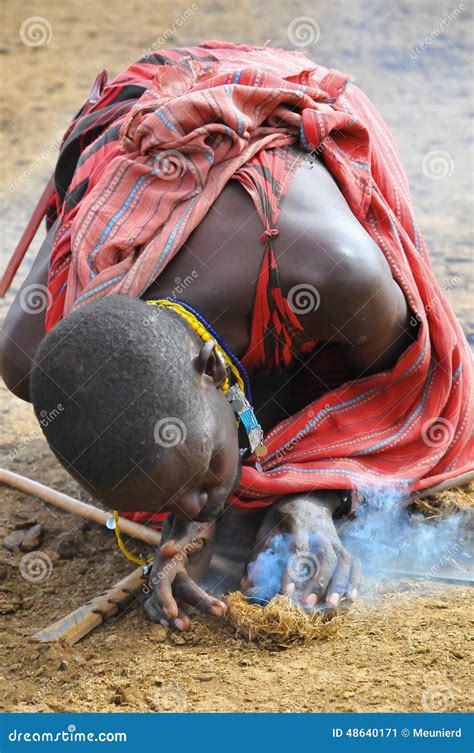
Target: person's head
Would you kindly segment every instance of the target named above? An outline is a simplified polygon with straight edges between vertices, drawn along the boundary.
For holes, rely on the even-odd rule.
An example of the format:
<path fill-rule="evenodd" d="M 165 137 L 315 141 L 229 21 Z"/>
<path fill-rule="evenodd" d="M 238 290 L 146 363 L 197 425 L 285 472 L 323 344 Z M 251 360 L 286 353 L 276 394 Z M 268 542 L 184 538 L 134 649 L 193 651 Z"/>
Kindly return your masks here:
<path fill-rule="evenodd" d="M 110 507 L 122 510 L 168 511 L 185 518 L 211 519 L 219 512 L 228 496 L 238 485 L 240 469 L 237 427 L 232 409 L 221 389 L 226 377 L 226 369 L 212 342 L 204 343 L 175 312 L 125 296 L 111 296 L 83 306 L 66 317 L 40 342 L 31 376 L 31 400 L 49 445 L 65 468 L 95 497 Z"/>

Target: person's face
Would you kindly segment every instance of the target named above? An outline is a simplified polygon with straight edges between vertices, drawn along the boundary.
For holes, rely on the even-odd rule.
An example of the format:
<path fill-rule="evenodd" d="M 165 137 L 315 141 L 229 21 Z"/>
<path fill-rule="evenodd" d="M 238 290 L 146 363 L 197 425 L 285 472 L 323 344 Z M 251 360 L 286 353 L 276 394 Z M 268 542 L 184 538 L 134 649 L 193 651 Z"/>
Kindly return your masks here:
<path fill-rule="evenodd" d="M 160 493 L 156 495 L 155 502 L 162 506 L 162 511 L 168 511 L 181 518 L 201 521 L 213 520 L 221 513 L 230 494 L 236 491 L 239 485 L 241 472 L 241 464 L 236 437 L 238 432 L 234 431 L 223 441 L 214 442 L 209 447 L 208 457 L 199 459 L 193 452 L 192 448 L 169 454 L 165 461 L 154 471 L 155 475 L 154 479 L 160 488 Z"/>
<path fill-rule="evenodd" d="M 153 467 L 137 473 L 131 482 L 111 499 L 107 501 L 111 507 L 131 511 L 169 512 L 183 519 L 203 521 L 215 519 L 222 510 L 230 494 L 236 491 L 240 482 L 241 464 L 238 442 L 238 433 L 232 408 L 221 392 L 214 390 L 207 414 L 198 427 L 186 433 L 185 441 L 167 449 Z"/>

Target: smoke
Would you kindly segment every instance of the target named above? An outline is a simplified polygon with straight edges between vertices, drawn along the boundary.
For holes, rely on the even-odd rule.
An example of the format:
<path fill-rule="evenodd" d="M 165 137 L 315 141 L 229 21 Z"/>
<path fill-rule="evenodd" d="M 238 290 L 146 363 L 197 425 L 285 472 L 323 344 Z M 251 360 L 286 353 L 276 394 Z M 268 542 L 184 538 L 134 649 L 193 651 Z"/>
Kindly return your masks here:
<path fill-rule="evenodd" d="M 283 578 L 286 572 L 288 577 L 296 586 L 296 593 L 317 576 L 320 570 L 320 537 L 315 533 L 306 532 L 308 543 L 308 549 L 295 551 L 293 537 L 288 533 L 279 533 L 273 537 L 268 548 L 261 552 L 257 558 L 249 564 L 248 574 L 253 584 L 251 588 L 247 591 L 247 595 L 253 603 L 267 604 L 275 594 L 281 592 Z"/>
<path fill-rule="evenodd" d="M 448 571 L 466 575 L 472 569 L 474 561 L 469 531 L 463 514 L 459 513 L 429 521 L 420 514 L 410 513 L 401 501 L 406 495 L 402 489 L 385 488 L 361 490 L 365 500 L 358 510 L 357 517 L 351 521 L 344 521 L 339 532 L 342 543 L 349 552 L 361 560 L 363 577 L 369 577 L 371 586 L 402 573 L 410 573 L 428 582 L 432 576 Z M 295 553 L 291 535 L 286 533 L 277 533 L 268 546 L 249 566 L 248 574 L 253 584 L 246 594 L 254 602 L 264 604 L 280 591 L 285 570 L 289 572 L 298 589 L 308 580 L 317 576 L 319 548 L 315 534 L 308 534 L 309 546 L 308 551 Z"/>
<path fill-rule="evenodd" d="M 472 546 L 465 516 L 461 513 L 430 520 L 418 513 L 411 513 L 402 503 L 403 491 L 389 488 L 363 490 L 365 502 L 360 508 L 355 519 L 341 527 L 340 534 L 341 540 L 346 549 L 361 560 L 363 575 L 379 581 L 400 573 L 410 573 L 428 581 L 432 576 L 448 571 L 467 574 L 473 563 Z"/>
<path fill-rule="evenodd" d="M 282 533 L 274 536 L 271 541 L 270 546 L 260 553 L 256 559 L 248 565 L 248 575 L 253 584 L 246 594 L 253 603 L 259 603 L 263 605 L 269 602 L 272 597 L 281 591 L 281 584 L 288 560 L 291 555 L 291 535 Z"/>

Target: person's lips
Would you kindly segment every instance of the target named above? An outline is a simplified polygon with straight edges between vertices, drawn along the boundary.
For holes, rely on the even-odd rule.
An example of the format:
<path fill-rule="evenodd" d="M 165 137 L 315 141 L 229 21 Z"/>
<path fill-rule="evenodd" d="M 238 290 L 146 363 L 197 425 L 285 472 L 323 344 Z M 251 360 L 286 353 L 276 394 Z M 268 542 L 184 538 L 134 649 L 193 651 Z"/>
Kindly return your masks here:
<path fill-rule="evenodd" d="M 215 503 L 207 503 L 200 512 L 198 516 L 193 519 L 199 522 L 210 522 L 215 520 L 220 514 L 223 511 L 225 503 L 225 498 L 221 502 Z"/>

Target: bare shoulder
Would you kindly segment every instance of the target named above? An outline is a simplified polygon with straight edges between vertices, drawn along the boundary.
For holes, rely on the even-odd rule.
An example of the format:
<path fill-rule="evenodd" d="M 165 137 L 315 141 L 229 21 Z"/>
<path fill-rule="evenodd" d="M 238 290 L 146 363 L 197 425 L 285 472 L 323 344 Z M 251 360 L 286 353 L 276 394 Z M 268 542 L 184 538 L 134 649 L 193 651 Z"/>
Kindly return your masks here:
<path fill-rule="evenodd" d="M 316 327 L 319 334 L 329 339 L 363 299 L 371 299 L 375 290 L 385 289 L 387 296 L 396 295 L 395 287 L 390 268 L 381 250 L 352 213 L 339 187 L 327 168 L 319 161 L 314 161 L 311 167 L 305 162 L 297 170 L 282 205 L 278 226 L 280 232 L 274 244 L 284 292 L 287 296 L 292 287 L 305 283 L 315 287 L 320 295 L 320 309 L 307 321 Z"/>

